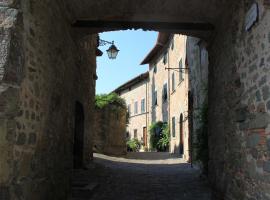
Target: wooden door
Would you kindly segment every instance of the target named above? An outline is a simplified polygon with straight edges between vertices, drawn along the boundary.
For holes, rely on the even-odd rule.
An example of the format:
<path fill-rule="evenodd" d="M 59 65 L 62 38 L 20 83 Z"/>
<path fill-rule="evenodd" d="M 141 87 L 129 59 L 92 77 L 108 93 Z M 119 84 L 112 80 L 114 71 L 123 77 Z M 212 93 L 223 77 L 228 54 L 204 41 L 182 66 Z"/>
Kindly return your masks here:
<path fill-rule="evenodd" d="M 144 146 L 147 146 L 147 128 L 145 127 L 143 127 L 143 136 Z"/>

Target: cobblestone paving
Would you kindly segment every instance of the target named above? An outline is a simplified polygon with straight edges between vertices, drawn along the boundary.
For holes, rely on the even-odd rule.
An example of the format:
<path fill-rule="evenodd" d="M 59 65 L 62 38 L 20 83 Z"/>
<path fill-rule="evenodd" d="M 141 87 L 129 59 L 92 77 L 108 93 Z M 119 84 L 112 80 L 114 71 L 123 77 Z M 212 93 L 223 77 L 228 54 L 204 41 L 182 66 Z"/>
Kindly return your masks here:
<path fill-rule="evenodd" d="M 130 154 L 125 158 L 118 158 L 110 157 L 98 154 L 95 154 L 94 159 L 95 164 L 103 168 L 94 174 L 100 178 L 98 181 L 99 185 L 90 199 L 95 200 L 115 200 L 113 199 L 122 200 L 210 200 L 211 198 L 210 190 L 206 182 L 201 179 L 200 180 L 199 171 L 191 168 L 189 164 L 185 163 L 182 159 L 173 157 L 168 154 L 163 154 L 140 153 L 136 154 Z"/>

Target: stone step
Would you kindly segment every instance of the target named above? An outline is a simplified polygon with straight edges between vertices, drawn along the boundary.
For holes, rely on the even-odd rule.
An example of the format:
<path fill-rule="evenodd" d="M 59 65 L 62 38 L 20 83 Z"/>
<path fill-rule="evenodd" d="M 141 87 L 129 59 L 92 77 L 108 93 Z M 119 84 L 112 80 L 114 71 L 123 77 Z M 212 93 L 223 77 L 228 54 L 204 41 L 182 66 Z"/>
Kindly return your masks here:
<path fill-rule="evenodd" d="M 78 199 L 86 199 L 92 196 L 95 190 L 100 185 L 97 183 L 89 183 L 86 185 L 85 185 L 82 183 L 79 183 L 75 184 L 72 188 L 72 194 L 73 200 Z"/>

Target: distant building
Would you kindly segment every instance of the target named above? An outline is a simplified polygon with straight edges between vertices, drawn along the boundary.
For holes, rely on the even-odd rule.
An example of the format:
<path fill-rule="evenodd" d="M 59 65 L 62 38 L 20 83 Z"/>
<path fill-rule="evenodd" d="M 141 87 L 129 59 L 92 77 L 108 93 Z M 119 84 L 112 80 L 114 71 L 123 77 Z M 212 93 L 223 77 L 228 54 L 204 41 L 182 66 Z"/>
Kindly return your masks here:
<path fill-rule="evenodd" d="M 200 126 L 200 122 L 197 116 L 201 107 L 207 99 L 206 92 L 203 91 L 207 87 L 208 79 L 208 55 L 205 44 L 201 39 L 178 34 L 159 33 L 156 44 L 144 59 L 141 64 L 149 64 L 149 71 L 129 81 L 115 90 L 121 97 L 125 99 L 127 104 L 130 115 L 130 122 L 127 130 L 129 138 L 137 138 L 143 141 L 145 146 L 149 147 L 149 128 L 152 123 L 160 121 L 168 123 L 170 128 L 170 152 L 173 153 L 181 154 L 185 160 L 191 160 L 192 147 L 196 139 L 196 131 Z"/>
<path fill-rule="evenodd" d="M 127 128 L 127 137 L 133 139 L 131 138 L 136 138 L 140 141 L 142 141 L 145 146 L 148 144 L 148 133 L 149 123 L 148 119 L 149 105 L 148 106 L 149 98 L 149 72 L 140 75 L 131 80 L 119 87 L 113 91 L 125 100 L 128 108 L 129 118 L 129 124 Z"/>
<path fill-rule="evenodd" d="M 149 119 L 151 123 L 159 121 L 167 122 L 169 124 L 171 136 L 170 143 L 170 152 L 182 154 L 185 159 L 189 161 L 189 135 L 188 112 L 188 95 L 189 87 L 188 70 L 186 70 L 186 46 L 187 36 L 181 35 L 176 35 L 161 33 L 160 32 L 155 46 L 146 57 L 141 64 L 149 64 L 149 85 L 151 93 L 150 98 L 150 104 L 152 109 L 150 110 Z"/>

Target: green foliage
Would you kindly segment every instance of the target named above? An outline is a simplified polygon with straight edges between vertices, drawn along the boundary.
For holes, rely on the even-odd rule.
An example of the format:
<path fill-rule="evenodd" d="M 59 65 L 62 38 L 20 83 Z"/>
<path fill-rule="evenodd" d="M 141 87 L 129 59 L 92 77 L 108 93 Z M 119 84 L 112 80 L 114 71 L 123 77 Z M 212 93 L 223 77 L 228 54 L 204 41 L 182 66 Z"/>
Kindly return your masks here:
<path fill-rule="evenodd" d="M 199 161 L 202 165 L 203 172 L 206 176 L 208 173 L 208 163 L 209 159 L 208 144 L 208 105 L 206 102 L 201 109 L 199 115 L 200 127 L 201 128 L 197 129 L 197 140 L 195 144 L 194 143 L 195 156 L 195 160 Z"/>
<path fill-rule="evenodd" d="M 136 138 L 133 138 L 135 139 L 128 140 L 126 144 L 127 144 L 127 149 L 128 151 L 137 152 L 140 150 L 141 145 L 140 141 Z"/>
<path fill-rule="evenodd" d="M 109 105 L 115 105 L 125 109 L 127 109 L 126 104 L 124 99 L 123 99 L 115 93 L 112 93 L 108 94 L 104 94 L 96 95 L 95 100 L 95 104 L 96 108 L 102 109 L 103 108 Z"/>
<path fill-rule="evenodd" d="M 162 134 L 160 139 L 157 144 L 157 149 L 159 149 L 159 151 L 164 151 L 162 152 L 168 151 L 170 141 L 170 137 L 169 126 L 167 124 L 163 124 L 162 130 Z"/>
<path fill-rule="evenodd" d="M 96 109 L 103 109 L 108 106 L 111 105 L 116 105 L 113 108 L 115 112 L 115 113 L 119 113 L 119 109 L 118 108 L 127 110 L 127 106 L 126 105 L 125 100 L 115 93 L 111 93 L 109 94 L 104 94 L 96 95 L 95 100 L 95 105 Z M 126 116 L 126 124 L 129 124 L 129 114 L 127 111 Z"/>
<path fill-rule="evenodd" d="M 168 123 L 164 123 L 160 121 L 153 123 L 150 127 L 150 147 L 153 151 L 155 149 L 158 151 L 167 151 L 169 147 L 170 135 L 169 130 L 169 128 L 167 124 Z"/>

